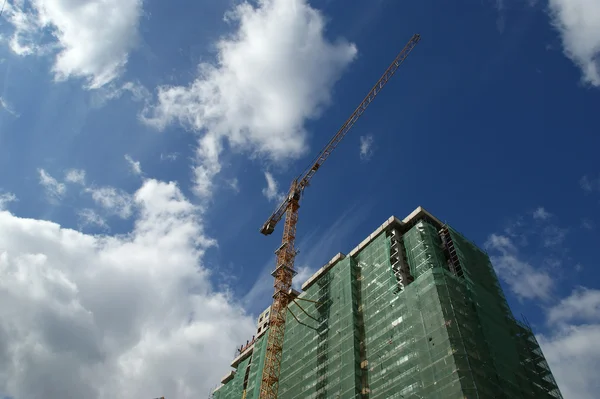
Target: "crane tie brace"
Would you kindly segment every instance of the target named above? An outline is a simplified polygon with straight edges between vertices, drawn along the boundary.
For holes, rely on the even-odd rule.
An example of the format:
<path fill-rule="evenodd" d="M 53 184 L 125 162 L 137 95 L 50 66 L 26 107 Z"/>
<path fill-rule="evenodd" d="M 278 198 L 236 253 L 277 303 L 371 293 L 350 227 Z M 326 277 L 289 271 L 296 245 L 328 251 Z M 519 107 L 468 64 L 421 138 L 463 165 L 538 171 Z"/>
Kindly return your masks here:
<path fill-rule="evenodd" d="M 329 142 L 317 156 L 312 164 L 298 177 L 293 180 L 286 197 L 260 229 L 262 234 L 267 235 L 272 234 L 277 223 L 285 216 L 283 236 L 281 245 L 276 252 L 276 267 L 272 274 L 275 279 L 273 301 L 271 306 L 266 354 L 260 390 L 260 399 L 277 399 L 279 384 L 279 377 L 284 339 L 286 310 L 289 303 L 293 277 L 296 273 L 294 269 L 296 228 L 298 217 L 299 201 L 305 189 L 316 172 L 322 165 L 360 117 L 420 40 L 420 34 L 415 34 L 409 41 L 364 99 Z"/>

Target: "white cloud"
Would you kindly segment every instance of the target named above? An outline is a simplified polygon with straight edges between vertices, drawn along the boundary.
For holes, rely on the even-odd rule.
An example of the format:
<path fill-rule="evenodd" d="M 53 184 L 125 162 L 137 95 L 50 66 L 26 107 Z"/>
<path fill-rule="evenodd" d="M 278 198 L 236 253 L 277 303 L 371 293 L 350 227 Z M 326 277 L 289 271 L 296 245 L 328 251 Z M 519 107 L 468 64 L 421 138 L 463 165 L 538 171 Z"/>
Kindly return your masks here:
<path fill-rule="evenodd" d="M 51 200 L 56 200 L 62 198 L 66 191 L 66 187 L 64 183 L 60 183 L 43 169 L 38 169 L 39 177 L 39 182 L 44 188 L 47 194 Z"/>
<path fill-rule="evenodd" d="M 498 276 L 506 282 L 514 293 L 520 298 L 533 299 L 548 299 L 553 288 L 553 280 L 546 271 L 537 269 L 527 262 L 521 259 L 519 251 L 510 238 L 501 235 L 491 234 L 485 244 L 485 248 L 489 251 L 495 252 L 495 254 L 491 254 L 490 259 Z"/>
<path fill-rule="evenodd" d="M 142 174 L 141 163 L 138 161 L 134 161 L 132 157 L 130 155 L 126 154 L 124 157 L 125 159 L 128 163 L 130 167 L 132 172 L 137 175 L 141 175 Z"/>
<path fill-rule="evenodd" d="M 600 86 L 600 3 L 596 0 L 550 0 L 549 3 L 553 24 L 561 34 L 564 53 L 581 69 L 585 83 L 598 87 Z"/>
<path fill-rule="evenodd" d="M 539 220 L 544 220 L 548 219 L 551 215 L 550 213 L 546 211 L 544 207 L 538 207 L 533 213 L 533 218 Z"/>
<path fill-rule="evenodd" d="M 0 301 L 0 392 L 8 396 L 26 399 L 71 397 L 97 399 L 120 398 L 151 398 L 159 396 L 187 399 L 204 396 L 226 371 L 231 360 L 231 349 L 250 337 L 255 331 L 254 322 L 223 292 L 214 291 L 209 279 L 209 273 L 202 265 L 203 252 L 215 243 L 205 235 L 195 207 L 185 199 L 175 184 L 147 180 L 135 194 L 134 200 L 140 216 L 130 234 L 119 236 L 93 236 L 62 228 L 55 223 L 16 217 L 7 212 L 0 212 Z"/>
<path fill-rule="evenodd" d="M 86 208 L 78 211 L 77 215 L 79 219 L 81 227 L 90 226 L 96 226 L 106 230 L 110 229 L 105 220 L 98 214 L 94 210 Z"/>
<path fill-rule="evenodd" d="M 596 324 L 560 327 L 550 336 L 541 335 L 537 338 L 564 398 L 575 399 L 596 399 L 600 386 L 600 382 L 596 376 L 600 367 L 600 345 L 596 345 L 600 340 L 600 325 Z"/>
<path fill-rule="evenodd" d="M 562 227 L 550 221 L 556 219 L 554 215 L 543 207 L 539 207 L 533 212 L 529 212 L 527 217 L 521 216 L 514 219 L 504 230 L 504 234 L 491 234 L 483 246 L 490 252 L 490 257 L 498 276 L 506 282 L 517 296 L 521 298 L 550 300 L 556 281 L 564 277 L 567 263 L 573 269 L 576 262 L 568 255 L 569 251 L 565 246 L 566 238 L 571 229 Z"/>
<path fill-rule="evenodd" d="M 132 100 L 138 102 L 146 102 L 150 100 L 152 95 L 144 86 L 137 82 L 133 82 L 129 81 L 122 84 L 113 82 L 110 83 L 93 91 L 91 97 L 91 102 L 93 106 L 99 108 L 106 104 L 107 101 L 119 98 L 126 93 L 130 93 Z"/>
<path fill-rule="evenodd" d="M 0 96 L 0 107 L 13 116 L 18 117 L 19 117 L 19 115 L 14 109 L 4 98 Z"/>
<path fill-rule="evenodd" d="M 213 179 L 221 170 L 221 165 L 219 159 L 219 155 L 222 149 L 222 145 L 220 140 L 216 134 L 208 133 L 199 140 L 196 152 L 196 157 L 198 164 L 193 168 L 194 180 L 194 193 L 201 198 L 208 198 L 212 195 L 213 187 Z"/>
<path fill-rule="evenodd" d="M 360 137 L 360 159 L 365 160 L 369 160 L 373 154 L 373 140 L 374 142 L 373 136 L 369 134 L 369 135 Z"/>
<path fill-rule="evenodd" d="M 564 255 L 566 249 L 563 244 L 567 230 L 548 223 L 550 212 L 537 210 L 531 216 L 539 221 L 532 228 L 519 217 L 518 223 L 511 225 L 511 236 L 520 239 L 516 242 L 504 235 L 491 234 L 484 246 L 490 253 L 490 258 L 499 277 L 504 280 L 517 297 L 532 300 L 546 309 L 547 327 L 545 334 L 538 336 L 538 340 L 564 398 L 585 399 L 596 398 L 600 385 L 596 376 L 600 363 L 600 351 L 596 343 L 600 336 L 600 291 L 580 287 L 574 290 L 571 295 L 557 302 L 554 298 L 558 290 L 554 289 L 561 277 L 559 270 L 564 262 L 574 263 L 572 259 Z M 532 244 L 537 244 L 533 254 L 540 251 L 544 256 L 535 256 L 535 267 L 523 253 L 524 249 L 532 248 Z M 573 270 L 581 271 L 581 265 L 575 263 Z"/>
<path fill-rule="evenodd" d="M 117 87 L 111 87 L 107 88 L 108 96 L 107 94 L 107 99 L 117 98 L 123 95 L 124 93 L 129 92 L 131 96 L 134 101 L 141 102 L 149 100 L 151 95 L 147 88 L 138 82 L 133 82 L 129 81 Z"/>
<path fill-rule="evenodd" d="M 306 132 L 303 125 L 307 119 L 316 118 L 330 101 L 330 90 L 347 65 L 355 58 L 357 51 L 354 45 L 339 41 L 334 44 L 324 38 L 324 17 L 304 0 L 259 0 L 256 5 L 245 2 L 234 7 L 226 16 L 226 20 L 238 28 L 234 33 L 220 39 L 215 46 L 218 52 L 216 64 L 203 63 L 198 66 L 199 77 L 190 86 L 164 86 L 158 88 L 158 103 L 145 109 L 142 119 L 147 123 L 161 129 L 172 123 L 177 122 L 190 129 L 201 132 L 210 139 L 201 138 L 195 171 L 196 191 L 201 196 L 210 195 L 212 180 L 221 169 L 219 161 L 222 140 L 227 139 L 234 151 L 240 151 L 280 161 L 300 156 L 306 149 Z M 208 158 L 206 146 L 213 150 Z"/>
<path fill-rule="evenodd" d="M 0 193 L 0 211 L 4 210 L 9 203 L 17 201 L 17 197 L 12 193 L 8 193 L 4 192 L 6 193 Z"/>
<path fill-rule="evenodd" d="M 310 267 L 305 265 L 306 266 L 301 266 L 297 268 L 297 275 L 294 277 L 293 282 L 293 288 L 299 291 L 301 291 L 301 286 L 315 273 L 317 269 L 313 268 Z"/>
<path fill-rule="evenodd" d="M 91 194 L 93 200 L 99 205 L 107 211 L 124 219 L 128 218 L 132 215 L 134 206 L 134 200 L 132 196 L 122 190 L 112 187 L 93 187 L 85 189 L 85 191 Z"/>
<path fill-rule="evenodd" d="M 20 55 L 56 53 L 53 71 L 57 80 L 62 80 L 72 77 L 86 78 L 88 88 L 99 88 L 114 80 L 123 70 L 127 62 L 129 52 L 136 44 L 138 23 L 142 10 L 142 0 L 33 0 L 26 2 L 8 3 L 5 11 L 6 19 L 15 27 L 10 42 L 12 51 Z M 46 45 L 40 44 L 51 30 L 54 41 Z"/>
<path fill-rule="evenodd" d="M 495 234 L 492 234 L 488 239 L 484 245 L 488 249 L 500 251 L 504 253 L 513 253 L 517 252 L 517 248 L 509 237 L 504 236 Z"/>
<path fill-rule="evenodd" d="M 152 95 L 147 88 L 141 84 L 137 82 L 125 82 L 121 87 L 121 92 L 129 92 L 131 95 L 133 100 L 139 102 L 144 101 L 148 101 Z"/>
<path fill-rule="evenodd" d="M 569 296 L 556 301 L 556 294 L 563 290 L 568 281 L 562 280 L 561 270 L 582 271 L 582 266 L 566 255 L 568 248 L 563 247 L 566 230 L 547 222 L 549 211 L 538 212 L 537 223 L 525 223 L 524 218 L 518 218 L 518 223 L 511 225 L 511 237 L 521 239 L 515 242 L 506 236 L 493 234 L 488 238 L 485 246 L 500 278 L 504 280 L 517 297 L 529 299 L 546 310 L 546 332 L 538 336 L 538 340 L 564 398 L 585 399 L 596 398 L 600 384 L 596 376 L 600 363 L 600 350 L 596 343 L 600 338 L 600 290 L 579 287 L 573 290 Z M 531 250 L 532 258 L 523 255 L 526 250 Z M 554 290 L 555 285 L 560 285 L 561 290 Z M 562 266 L 568 262 L 572 267 Z"/>
<path fill-rule="evenodd" d="M 595 322 L 600 323 L 600 290 L 596 290 L 583 287 L 578 287 L 569 297 L 565 298 L 556 305 L 551 308 L 548 313 L 548 319 L 549 323 L 568 322 L 574 321 Z"/>
<path fill-rule="evenodd" d="M 548 324 L 551 328 L 550 333 L 538 337 L 539 343 L 555 377 L 564 397 L 578 399 L 593 399 L 597 397 L 597 393 L 600 388 L 600 382 L 597 378 L 597 371 L 600 367 L 600 346 L 596 345 L 600 338 L 600 291 L 583 287 L 579 287 L 569 296 L 547 310 Z"/>
<path fill-rule="evenodd" d="M 65 177 L 65 181 L 78 184 L 85 185 L 85 176 L 86 174 L 84 170 L 78 169 L 71 169 L 66 172 Z"/>
<path fill-rule="evenodd" d="M 537 338 L 564 398 L 585 399 L 595 399 L 600 386 L 596 371 L 600 368 L 600 347 L 596 344 L 600 338 L 600 290 L 581 287 L 575 288 L 569 296 L 556 301 L 555 295 L 564 289 L 566 281 L 560 281 L 559 268 L 566 269 L 562 264 L 567 261 L 573 265 L 573 260 L 563 254 L 568 250 L 563 245 L 564 235 L 567 231 L 542 220 L 534 224 L 533 229 L 525 223 L 523 218 L 517 218 L 518 222 L 510 226 L 510 237 L 522 239 L 519 243 L 504 235 L 492 234 L 484 245 L 500 278 L 504 280 L 517 297 L 531 299 L 533 304 L 541 305 L 546 311 L 546 331 Z M 545 255 L 535 257 L 536 268 L 522 252 L 526 249 L 531 248 L 533 244 L 538 244 L 532 253 L 541 252 Z M 576 263 L 569 270 L 582 271 L 582 266 Z M 561 290 L 554 290 L 555 284 L 561 286 Z M 562 254 L 557 257 L 552 252 Z"/>
<path fill-rule="evenodd" d="M 265 197 L 270 201 L 278 201 L 278 202 L 282 201 L 284 197 L 283 193 L 279 191 L 278 184 L 273 175 L 269 172 L 264 172 L 265 178 L 267 183 L 267 187 L 263 188 L 262 192 Z"/>

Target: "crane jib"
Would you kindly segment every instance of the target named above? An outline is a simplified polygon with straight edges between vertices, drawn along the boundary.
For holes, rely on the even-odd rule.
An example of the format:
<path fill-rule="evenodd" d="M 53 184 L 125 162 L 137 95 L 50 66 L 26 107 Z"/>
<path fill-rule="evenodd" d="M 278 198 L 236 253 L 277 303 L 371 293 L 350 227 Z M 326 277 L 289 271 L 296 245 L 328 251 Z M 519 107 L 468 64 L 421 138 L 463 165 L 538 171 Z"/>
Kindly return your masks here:
<path fill-rule="evenodd" d="M 302 189 L 309 185 L 309 182 L 317 171 L 337 146 L 358 120 L 377 95 L 393 75 L 412 50 L 420 40 L 420 34 L 415 34 L 373 87 L 361 103 L 355 110 L 316 158 L 315 162 L 309 167 L 303 175 L 297 179 L 299 187 Z M 282 218 L 289 203 L 287 197 L 269 218 L 265 225 L 272 224 L 273 228 Z M 261 231 L 264 235 L 264 225 Z"/>

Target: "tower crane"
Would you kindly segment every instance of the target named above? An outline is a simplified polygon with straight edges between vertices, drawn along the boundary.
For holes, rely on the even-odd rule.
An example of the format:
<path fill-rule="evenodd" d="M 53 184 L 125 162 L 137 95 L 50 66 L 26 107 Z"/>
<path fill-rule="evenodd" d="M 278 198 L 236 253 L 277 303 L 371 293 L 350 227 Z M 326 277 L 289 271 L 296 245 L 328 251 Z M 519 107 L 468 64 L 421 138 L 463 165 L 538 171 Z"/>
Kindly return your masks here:
<path fill-rule="evenodd" d="M 273 234 L 276 225 L 285 214 L 282 243 L 276 252 L 276 267 L 272 274 L 274 278 L 274 292 L 269 321 L 269 330 L 265 360 L 260 390 L 260 399 L 277 399 L 279 384 L 279 377 L 284 339 L 287 306 L 291 300 L 292 277 L 297 273 L 294 269 L 294 262 L 297 252 L 295 248 L 296 227 L 298 218 L 299 203 L 304 190 L 309 184 L 312 178 L 357 121 L 420 40 L 420 34 L 415 34 L 408 42 L 360 104 L 309 166 L 303 173 L 293 180 L 287 195 L 261 228 L 260 232 L 265 235 Z"/>

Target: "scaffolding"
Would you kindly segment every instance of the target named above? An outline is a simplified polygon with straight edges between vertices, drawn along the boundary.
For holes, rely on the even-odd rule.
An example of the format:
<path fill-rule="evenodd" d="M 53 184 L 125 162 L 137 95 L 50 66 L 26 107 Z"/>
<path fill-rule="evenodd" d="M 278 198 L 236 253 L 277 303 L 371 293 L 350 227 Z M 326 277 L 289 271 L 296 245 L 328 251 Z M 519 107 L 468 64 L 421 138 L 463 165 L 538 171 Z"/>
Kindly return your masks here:
<path fill-rule="evenodd" d="M 487 254 L 450 227 L 427 217 L 419 217 L 405 224 L 396 220 L 370 238 L 347 256 L 339 255 L 308 284 L 299 298 L 315 302 L 290 303 L 287 317 L 278 396 L 284 399 L 358 398 L 362 399 L 425 398 L 430 399 L 513 398 L 562 398 L 533 333 L 529 327 L 513 318 Z M 215 392 L 215 398 L 257 398 L 266 340 L 264 335 L 256 339 L 252 355 L 240 363 L 234 376 Z"/>

